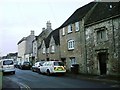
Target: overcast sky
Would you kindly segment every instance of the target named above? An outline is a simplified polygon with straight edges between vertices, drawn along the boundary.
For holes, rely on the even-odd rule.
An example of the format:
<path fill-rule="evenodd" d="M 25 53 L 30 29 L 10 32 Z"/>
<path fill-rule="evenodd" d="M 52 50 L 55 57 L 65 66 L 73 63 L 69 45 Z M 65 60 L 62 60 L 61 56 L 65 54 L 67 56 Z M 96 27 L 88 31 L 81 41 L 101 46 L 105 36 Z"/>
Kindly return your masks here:
<path fill-rule="evenodd" d="M 18 51 L 18 47 L 17 44 L 22 37 L 25 37 L 29 35 L 31 30 L 33 30 L 35 31 L 35 35 L 39 35 L 41 32 L 43 27 L 47 28 L 46 27 L 46 22 L 50 20 L 50 21 L 52 24 L 52 29 L 56 29 L 57 28 L 64 23 L 64 21 L 68 19 L 73 12 L 77 9 L 90 2 L 94 0 L 0 0 L 0 55 L 6 55 L 9 53 L 14 53 Z"/>

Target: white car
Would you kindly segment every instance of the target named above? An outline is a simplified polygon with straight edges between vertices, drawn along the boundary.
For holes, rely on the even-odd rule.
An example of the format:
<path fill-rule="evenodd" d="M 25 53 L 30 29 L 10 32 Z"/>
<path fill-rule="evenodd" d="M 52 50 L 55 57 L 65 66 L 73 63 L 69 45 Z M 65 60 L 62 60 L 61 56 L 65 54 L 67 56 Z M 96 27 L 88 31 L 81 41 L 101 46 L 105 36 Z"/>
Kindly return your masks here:
<path fill-rule="evenodd" d="M 39 70 L 40 66 L 43 66 L 41 65 L 45 62 L 44 61 L 40 61 L 38 62 L 37 62 L 33 65 L 31 69 L 32 69 L 33 72 L 37 72 L 40 73 L 40 68 Z"/>
<path fill-rule="evenodd" d="M 4 59 L 0 60 L 0 71 L 1 69 L 3 73 L 6 72 L 12 72 L 12 74 L 15 74 L 15 68 L 14 64 L 13 59 Z"/>
<path fill-rule="evenodd" d="M 63 62 L 61 61 L 46 61 L 40 68 L 40 72 L 43 73 L 47 74 L 48 75 L 52 74 L 59 73 L 65 74 L 66 72 L 66 70 Z"/>

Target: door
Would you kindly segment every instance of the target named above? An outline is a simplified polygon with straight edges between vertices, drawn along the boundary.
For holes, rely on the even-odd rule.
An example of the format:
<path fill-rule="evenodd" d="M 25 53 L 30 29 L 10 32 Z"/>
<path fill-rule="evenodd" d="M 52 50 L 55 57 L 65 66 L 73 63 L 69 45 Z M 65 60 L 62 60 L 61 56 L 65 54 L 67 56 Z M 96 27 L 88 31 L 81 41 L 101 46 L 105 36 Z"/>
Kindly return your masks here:
<path fill-rule="evenodd" d="M 106 61 L 107 59 L 107 53 L 104 52 L 103 54 L 103 52 L 98 54 L 99 62 L 100 75 L 106 75 L 107 67 Z"/>

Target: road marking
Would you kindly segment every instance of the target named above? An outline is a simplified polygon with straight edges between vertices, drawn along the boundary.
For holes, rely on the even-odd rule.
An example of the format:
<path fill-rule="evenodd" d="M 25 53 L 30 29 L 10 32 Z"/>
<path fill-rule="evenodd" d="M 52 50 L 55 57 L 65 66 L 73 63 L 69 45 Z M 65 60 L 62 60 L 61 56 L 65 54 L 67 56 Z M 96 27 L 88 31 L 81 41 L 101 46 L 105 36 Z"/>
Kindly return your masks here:
<path fill-rule="evenodd" d="M 10 80 L 15 82 L 20 85 L 20 89 L 23 90 L 24 89 L 31 90 L 31 88 L 27 85 L 19 82 L 11 79 L 10 77 L 5 77 L 8 78 Z"/>

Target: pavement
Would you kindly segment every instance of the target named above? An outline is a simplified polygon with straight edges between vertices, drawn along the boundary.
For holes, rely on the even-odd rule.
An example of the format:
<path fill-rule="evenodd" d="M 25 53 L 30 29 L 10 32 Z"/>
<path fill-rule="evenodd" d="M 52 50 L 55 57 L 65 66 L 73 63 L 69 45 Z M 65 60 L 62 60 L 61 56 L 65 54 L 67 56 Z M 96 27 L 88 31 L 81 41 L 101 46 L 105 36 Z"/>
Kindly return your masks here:
<path fill-rule="evenodd" d="M 66 73 L 65 77 L 66 75 L 68 77 L 75 78 L 85 80 L 91 80 L 89 81 L 93 80 L 91 81 L 104 82 L 111 83 L 117 85 L 114 87 L 120 88 L 120 77 L 105 76 L 103 75 L 104 76 L 91 75 L 77 74 L 70 73 Z M 15 89 L 20 90 L 21 90 L 21 88 L 19 84 L 14 82 L 14 81 L 11 80 L 7 78 L 8 79 L 3 78 L 3 86 L 2 90 L 8 90 L 8 88 L 13 90 L 17 90 Z"/>
<path fill-rule="evenodd" d="M 117 77 L 116 75 L 116 77 L 104 75 L 90 75 L 86 74 L 88 75 L 84 74 L 82 74 L 70 73 L 65 74 L 69 77 L 74 78 L 80 79 L 89 80 L 95 81 L 102 82 L 114 83 L 119 85 L 120 83 L 120 77 Z"/>

